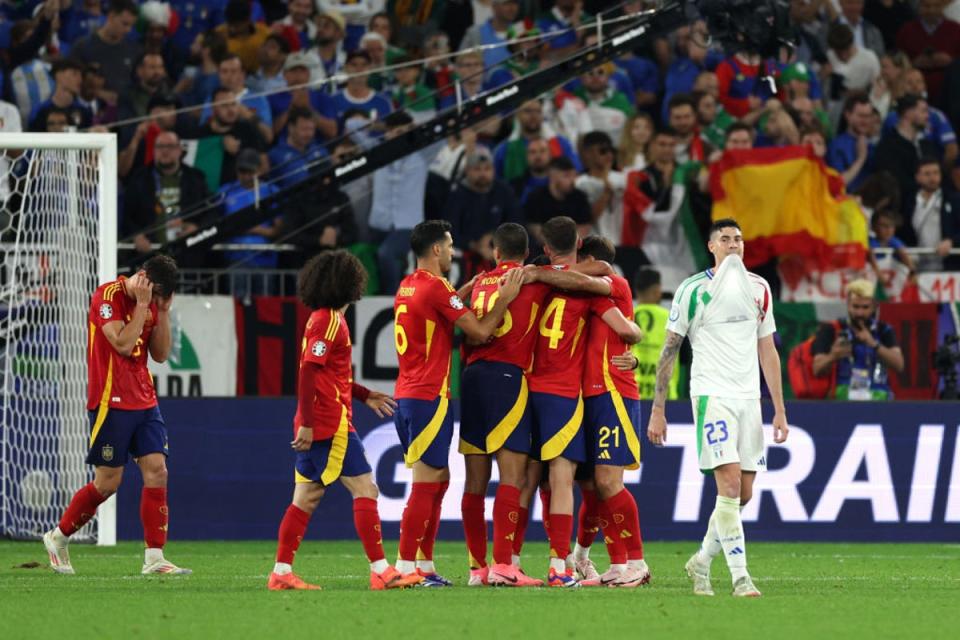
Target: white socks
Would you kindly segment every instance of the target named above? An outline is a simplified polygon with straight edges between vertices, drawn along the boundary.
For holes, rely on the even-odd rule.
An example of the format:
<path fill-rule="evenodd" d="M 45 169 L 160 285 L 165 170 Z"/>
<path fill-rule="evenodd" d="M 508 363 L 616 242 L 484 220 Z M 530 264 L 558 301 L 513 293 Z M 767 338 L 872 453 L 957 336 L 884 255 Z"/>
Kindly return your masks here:
<path fill-rule="evenodd" d="M 407 575 L 416 571 L 416 563 L 413 561 L 399 559 L 396 561 L 395 568 L 403 575 Z"/>
<path fill-rule="evenodd" d="M 552 569 L 558 574 L 564 574 L 566 571 L 566 564 L 565 559 L 561 558 L 550 558 L 550 569 Z"/>
<path fill-rule="evenodd" d="M 520 566 L 520 555 L 514 554 L 512 554 L 511 561 L 513 566 L 521 567 Z"/>
<path fill-rule="evenodd" d="M 589 559 L 590 547 L 582 547 L 577 541 L 573 552 L 573 556 L 575 561 L 583 561 Z"/>
<path fill-rule="evenodd" d="M 747 576 L 745 540 L 740 514 L 740 503 L 739 498 L 728 498 L 724 496 L 718 496 L 711 521 L 715 521 L 716 530 L 734 582 L 742 577 Z"/>
<path fill-rule="evenodd" d="M 279 575 L 286 575 L 292 573 L 292 565 L 287 563 L 283 563 L 277 562 L 274 567 L 273 572 Z"/>
<path fill-rule="evenodd" d="M 712 559 L 722 551 L 722 549 L 716 527 L 716 511 L 714 511 L 709 519 L 708 528 L 703 540 L 700 550 L 698 552 L 698 561 L 708 567 L 712 564 Z"/>
<path fill-rule="evenodd" d="M 425 573 L 429 574 L 436 573 L 434 564 L 432 560 L 416 560 L 416 568 Z"/>
<path fill-rule="evenodd" d="M 154 548 L 145 548 L 145 560 L 144 562 L 147 566 L 156 562 L 162 561 L 164 558 L 162 549 Z"/>
<path fill-rule="evenodd" d="M 381 559 L 370 563 L 370 570 L 376 574 L 380 574 L 387 570 L 389 565 L 385 559 L 381 558 Z"/>

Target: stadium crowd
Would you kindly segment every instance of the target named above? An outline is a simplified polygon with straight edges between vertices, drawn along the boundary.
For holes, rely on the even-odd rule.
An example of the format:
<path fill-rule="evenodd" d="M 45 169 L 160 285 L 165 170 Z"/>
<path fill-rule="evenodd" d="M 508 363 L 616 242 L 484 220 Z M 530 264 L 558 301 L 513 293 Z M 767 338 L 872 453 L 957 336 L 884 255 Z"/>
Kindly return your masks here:
<path fill-rule="evenodd" d="M 240 266 L 264 271 L 262 278 L 235 283 L 236 293 L 274 293 L 276 267 L 294 267 L 327 248 L 348 247 L 361 257 L 381 293 L 393 295 L 408 263 L 410 231 L 423 219 L 448 218 L 468 275 L 492 265 L 491 232 L 504 221 L 525 224 L 537 242 L 541 225 L 555 215 L 570 215 L 586 234 L 591 229 L 664 271 L 680 249 L 674 185 L 682 184 L 702 240 L 710 223 L 709 167 L 725 150 L 807 144 L 838 173 L 872 222 L 871 245 L 899 249 L 915 245 L 932 251 L 918 258 L 901 251 L 896 254 L 911 271 L 951 269 L 950 250 L 960 242 L 958 147 L 954 130 L 960 111 L 960 0 L 791 0 L 789 14 L 796 47 L 773 60 L 743 52 L 727 56 L 709 37 L 702 19 L 651 39 L 641 48 L 597 68 L 543 96 L 348 184 L 329 202 L 320 202 L 309 190 L 277 217 L 232 240 L 251 250 L 187 256 L 180 264 L 190 267 Z M 467 99 L 595 44 L 594 16 L 603 10 L 605 20 L 653 7 L 644 0 L 619 3 L 572 0 L 202 0 L 136 3 L 131 0 L 23 0 L 0 4 L 0 131 L 115 131 L 118 135 L 121 240 L 132 242 L 137 253 L 181 236 L 302 180 L 309 168 L 325 162 L 349 162 L 351 155 Z M 293 243 L 295 252 L 256 251 L 256 245 Z M 650 222 L 660 214 L 673 214 L 666 225 Z"/>

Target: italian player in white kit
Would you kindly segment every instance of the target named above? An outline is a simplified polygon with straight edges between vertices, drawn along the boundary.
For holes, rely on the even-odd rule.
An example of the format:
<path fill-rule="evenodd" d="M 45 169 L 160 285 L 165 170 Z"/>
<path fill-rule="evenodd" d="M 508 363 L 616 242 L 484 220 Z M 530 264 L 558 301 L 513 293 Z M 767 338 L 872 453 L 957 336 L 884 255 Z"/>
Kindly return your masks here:
<path fill-rule="evenodd" d="M 663 445 L 668 438 L 664 407 L 674 362 L 685 335 L 690 341 L 693 354 L 690 390 L 697 430 L 699 463 L 702 472 L 713 474 L 719 494 L 701 547 L 685 566 L 697 595 L 714 595 L 709 578 L 712 558 L 722 552 L 732 575 L 734 597 L 760 597 L 747 570 L 746 545 L 739 509 L 750 500 L 756 473 L 766 467 L 760 400 L 759 371 L 761 367 L 774 405 L 774 442 L 785 442 L 788 432 L 782 389 L 780 360 L 773 338 L 775 328 L 770 287 L 764 279 L 746 270 L 742 260 L 744 244 L 739 224 L 730 218 L 713 222 L 707 247 L 715 259 L 715 267 L 688 278 L 678 287 L 667 325 L 667 336 L 658 366 L 654 400 L 648 427 L 648 437 L 654 445 Z"/>

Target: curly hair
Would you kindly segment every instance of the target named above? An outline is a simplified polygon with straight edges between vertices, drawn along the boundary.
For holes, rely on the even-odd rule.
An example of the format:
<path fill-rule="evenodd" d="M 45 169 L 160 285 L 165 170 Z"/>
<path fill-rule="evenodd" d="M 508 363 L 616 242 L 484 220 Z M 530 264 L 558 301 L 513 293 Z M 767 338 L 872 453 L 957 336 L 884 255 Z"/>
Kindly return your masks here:
<path fill-rule="evenodd" d="M 313 310 L 324 308 L 339 309 L 360 299 L 366 287 L 367 274 L 362 264 L 358 258 L 345 250 L 335 250 L 321 253 L 307 261 L 298 273 L 297 294 L 304 305 Z"/>
<path fill-rule="evenodd" d="M 175 261 L 171 256 L 165 255 L 158 255 L 150 258 L 144 263 L 143 268 L 149 281 L 153 284 L 153 293 L 163 298 L 169 298 L 175 291 L 178 278 L 178 268 Z"/>

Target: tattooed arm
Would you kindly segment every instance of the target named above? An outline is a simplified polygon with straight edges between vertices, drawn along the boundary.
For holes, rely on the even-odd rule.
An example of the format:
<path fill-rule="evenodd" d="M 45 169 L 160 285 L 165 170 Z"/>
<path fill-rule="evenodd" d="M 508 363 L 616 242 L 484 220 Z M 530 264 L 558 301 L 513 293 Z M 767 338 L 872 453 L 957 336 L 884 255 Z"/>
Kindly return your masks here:
<path fill-rule="evenodd" d="M 671 331 L 667 330 L 665 343 L 657 366 L 656 375 L 655 393 L 647 432 L 648 438 L 654 445 L 661 445 L 666 443 L 666 431 L 667 427 L 664 410 L 671 378 L 676 358 L 684 337 Z"/>

